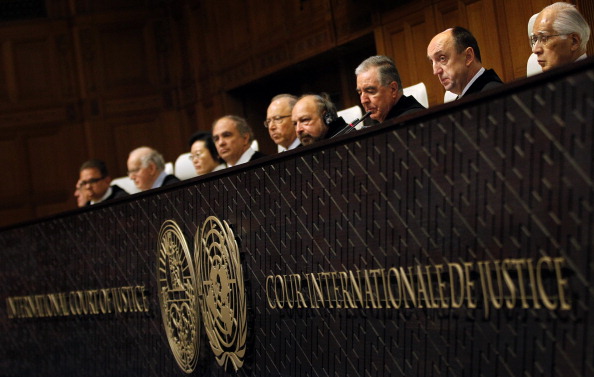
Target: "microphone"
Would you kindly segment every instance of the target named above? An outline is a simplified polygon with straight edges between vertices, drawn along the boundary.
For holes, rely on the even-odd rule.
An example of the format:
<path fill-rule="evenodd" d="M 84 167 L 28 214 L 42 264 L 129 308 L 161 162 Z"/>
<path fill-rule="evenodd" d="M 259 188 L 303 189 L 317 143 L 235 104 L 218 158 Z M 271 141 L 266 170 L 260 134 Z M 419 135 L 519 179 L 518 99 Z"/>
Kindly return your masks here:
<path fill-rule="evenodd" d="M 360 118 L 356 119 L 351 123 L 345 127 L 343 129 L 333 136 L 334 137 L 349 133 L 356 129 L 355 127 L 360 123 L 370 116 L 371 112 L 372 111 L 368 111 Z"/>

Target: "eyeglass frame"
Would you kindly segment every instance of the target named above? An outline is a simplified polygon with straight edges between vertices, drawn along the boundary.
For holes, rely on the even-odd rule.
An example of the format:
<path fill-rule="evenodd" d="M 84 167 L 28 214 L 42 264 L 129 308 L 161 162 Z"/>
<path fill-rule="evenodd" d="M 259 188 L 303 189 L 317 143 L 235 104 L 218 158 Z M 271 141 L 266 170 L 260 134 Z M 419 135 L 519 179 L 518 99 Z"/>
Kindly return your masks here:
<path fill-rule="evenodd" d="M 267 119 L 263 122 L 265 127 L 265 128 L 269 128 L 270 124 L 273 123 L 276 125 L 280 124 L 280 121 L 283 119 L 290 117 L 291 116 L 290 114 L 288 115 L 277 116 L 270 118 L 272 119 Z"/>
<path fill-rule="evenodd" d="M 198 153 L 194 153 L 196 154 L 191 153 L 188 155 L 188 159 L 193 162 L 196 159 L 200 158 L 203 154 L 204 153 L 200 152 Z"/>
<path fill-rule="evenodd" d="M 94 178 L 89 179 L 85 181 L 80 181 L 79 183 L 79 187 L 83 187 L 87 185 L 91 185 L 96 183 L 106 178 L 105 175 L 104 177 Z"/>
<path fill-rule="evenodd" d="M 554 34 L 550 35 L 546 34 L 531 34 L 529 38 L 530 43 L 532 48 L 534 48 L 536 44 L 540 42 L 542 46 L 546 46 L 549 38 L 554 37 L 571 35 L 571 33 L 561 33 L 559 34 Z"/>

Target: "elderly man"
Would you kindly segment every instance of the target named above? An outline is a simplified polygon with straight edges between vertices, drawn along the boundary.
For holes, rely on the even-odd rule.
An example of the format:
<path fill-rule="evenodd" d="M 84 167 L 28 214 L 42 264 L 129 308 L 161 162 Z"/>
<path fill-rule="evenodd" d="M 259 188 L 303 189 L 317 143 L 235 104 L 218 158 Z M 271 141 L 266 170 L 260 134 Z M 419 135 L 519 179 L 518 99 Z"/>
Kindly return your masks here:
<path fill-rule="evenodd" d="M 278 152 L 282 152 L 296 148 L 300 145 L 299 139 L 297 137 L 295 129 L 292 123 L 291 116 L 292 110 L 297 100 L 297 97 L 289 94 L 281 94 L 273 97 L 267 111 L 267 116 L 264 124 L 268 131 L 271 138 L 277 146 Z"/>
<path fill-rule="evenodd" d="M 108 173 L 106 165 L 103 161 L 94 159 L 83 163 L 79 171 L 79 178 L 76 189 L 75 194 L 77 198 L 77 206 L 86 206 L 114 199 L 126 196 L 129 194 L 117 185 L 110 185 L 111 179 Z"/>
<path fill-rule="evenodd" d="M 355 73 L 357 77 L 357 91 L 361 102 L 366 112 L 371 111 L 370 117 L 376 121 L 380 122 L 403 115 L 424 110 L 425 108 L 414 97 L 403 95 L 403 90 L 400 77 L 395 64 L 391 59 L 385 56 L 373 56 L 363 61 L 356 69 Z"/>
<path fill-rule="evenodd" d="M 487 70 L 482 66 L 480 50 L 477 41 L 469 31 L 461 27 L 454 27 L 436 35 L 428 45 L 427 54 L 433 68 L 433 74 L 437 76 L 446 90 L 456 94 L 459 98 L 463 96 L 484 91 L 504 84 L 493 69 Z"/>
<path fill-rule="evenodd" d="M 133 180 L 137 188 L 142 191 L 160 187 L 181 181 L 173 175 L 168 175 L 165 171 L 165 164 L 163 156 L 157 151 L 149 147 L 144 146 L 133 150 L 129 155 L 127 162 L 128 173 L 129 177 Z"/>
<path fill-rule="evenodd" d="M 537 55 L 537 61 L 544 71 L 569 63 L 586 58 L 586 48 L 590 35 L 590 28 L 582 15 L 577 11 L 573 5 L 562 2 L 558 2 L 544 8 L 539 14 L 534 24 L 530 38 L 533 53 Z"/>
<path fill-rule="evenodd" d="M 292 115 L 292 121 L 301 144 L 306 146 L 321 140 L 331 138 L 344 129 L 347 125 L 342 118 L 338 117 L 335 105 L 325 96 L 309 94 L 300 97 L 293 108 Z"/>
<path fill-rule="evenodd" d="M 232 115 L 226 115 L 215 121 L 212 128 L 212 135 L 219 157 L 225 161 L 227 168 L 252 161 L 265 155 L 251 148 L 251 144 L 253 140 L 253 132 L 246 120 L 240 117 Z"/>

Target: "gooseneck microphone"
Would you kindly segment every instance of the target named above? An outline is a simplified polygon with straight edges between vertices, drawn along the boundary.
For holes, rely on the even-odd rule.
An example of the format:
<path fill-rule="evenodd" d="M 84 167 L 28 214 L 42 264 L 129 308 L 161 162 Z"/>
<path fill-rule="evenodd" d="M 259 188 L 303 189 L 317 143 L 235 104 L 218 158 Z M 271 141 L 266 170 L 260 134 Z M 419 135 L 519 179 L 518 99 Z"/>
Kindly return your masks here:
<path fill-rule="evenodd" d="M 334 137 L 346 134 L 353 131 L 354 130 L 356 130 L 356 126 L 370 116 L 371 112 L 372 111 L 368 111 L 360 118 L 356 119 L 341 130 L 334 135 L 333 137 Z"/>

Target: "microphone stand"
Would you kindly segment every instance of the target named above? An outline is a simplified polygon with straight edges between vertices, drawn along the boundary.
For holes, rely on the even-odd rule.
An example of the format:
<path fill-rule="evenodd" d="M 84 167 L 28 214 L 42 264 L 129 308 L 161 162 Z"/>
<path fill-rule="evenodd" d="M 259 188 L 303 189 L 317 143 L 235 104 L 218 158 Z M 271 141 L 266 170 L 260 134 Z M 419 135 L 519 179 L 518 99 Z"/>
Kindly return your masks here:
<path fill-rule="evenodd" d="M 360 119 L 356 119 L 351 123 L 338 132 L 332 137 L 334 137 L 346 134 L 353 131 L 354 130 L 356 130 L 356 126 L 368 117 L 370 116 L 371 112 L 372 111 L 367 111 Z"/>

